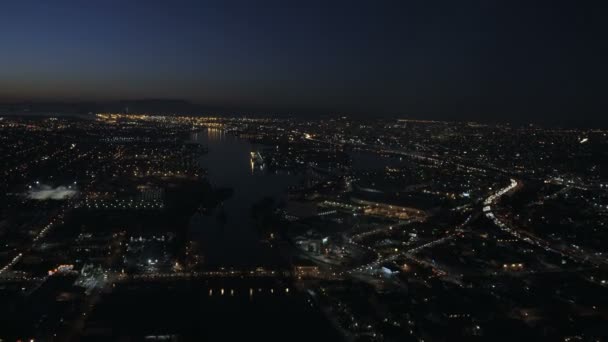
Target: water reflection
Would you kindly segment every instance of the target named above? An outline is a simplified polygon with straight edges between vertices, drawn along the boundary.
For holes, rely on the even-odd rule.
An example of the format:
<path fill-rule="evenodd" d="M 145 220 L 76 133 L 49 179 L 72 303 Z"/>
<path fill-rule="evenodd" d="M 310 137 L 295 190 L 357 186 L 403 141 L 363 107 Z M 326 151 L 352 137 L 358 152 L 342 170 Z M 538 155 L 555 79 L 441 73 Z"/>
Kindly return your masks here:
<path fill-rule="evenodd" d="M 229 187 L 234 190 L 233 196 L 217 209 L 222 211 L 224 220 L 218 220 L 216 215 L 203 216 L 199 214 L 193 218 L 190 226 L 192 234 L 199 240 L 205 255 L 205 264 L 219 266 L 256 266 L 273 264 L 277 257 L 269 247 L 260 243 L 251 218 L 251 206 L 256 202 L 269 196 L 279 199 L 286 197 L 287 188 L 298 181 L 298 177 L 293 175 L 267 173 L 252 164 L 252 153 L 257 151 L 256 147 L 245 140 L 241 139 L 217 129 L 209 129 L 192 134 L 192 140 L 208 147 L 209 153 L 200 158 L 200 163 L 207 171 L 208 177 L 212 185 L 216 187 Z"/>

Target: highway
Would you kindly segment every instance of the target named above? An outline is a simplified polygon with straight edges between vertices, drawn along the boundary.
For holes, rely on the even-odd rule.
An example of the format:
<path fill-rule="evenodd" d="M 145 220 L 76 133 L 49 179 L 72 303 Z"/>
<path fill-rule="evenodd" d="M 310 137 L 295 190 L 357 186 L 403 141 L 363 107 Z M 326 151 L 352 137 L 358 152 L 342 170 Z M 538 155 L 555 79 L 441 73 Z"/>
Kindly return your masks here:
<path fill-rule="evenodd" d="M 535 235 L 527 230 L 510 225 L 496 215 L 493 208 L 502 196 L 517 190 L 523 186 L 522 182 L 511 178 L 510 184 L 489 196 L 484 202 L 484 206 L 483 211 L 488 219 L 492 220 L 500 229 L 521 240 L 541 248 L 547 251 L 553 252 L 580 262 L 589 262 L 598 266 L 608 264 L 605 258 L 599 257 L 574 248 L 557 246 Z"/>

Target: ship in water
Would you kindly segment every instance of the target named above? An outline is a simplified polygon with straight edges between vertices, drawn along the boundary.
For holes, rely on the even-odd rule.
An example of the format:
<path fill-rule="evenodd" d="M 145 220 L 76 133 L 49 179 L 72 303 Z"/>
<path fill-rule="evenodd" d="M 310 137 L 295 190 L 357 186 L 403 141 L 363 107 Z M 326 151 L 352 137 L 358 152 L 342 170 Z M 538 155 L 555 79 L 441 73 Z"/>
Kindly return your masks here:
<path fill-rule="evenodd" d="M 264 170 L 265 168 L 265 163 L 263 158 L 259 151 L 253 151 L 251 152 L 250 153 L 250 160 L 252 172 L 257 169 L 258 170 Z"/>

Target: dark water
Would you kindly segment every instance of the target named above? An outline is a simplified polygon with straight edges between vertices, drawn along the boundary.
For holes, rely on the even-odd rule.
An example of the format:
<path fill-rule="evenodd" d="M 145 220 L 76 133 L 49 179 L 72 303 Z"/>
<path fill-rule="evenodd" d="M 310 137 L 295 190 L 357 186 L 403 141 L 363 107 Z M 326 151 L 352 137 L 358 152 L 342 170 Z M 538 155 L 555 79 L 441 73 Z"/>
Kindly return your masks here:
<path fill-rule="evenodd" d="M 207 171 L 209 180 L 214 187 L 231 187 L 234 192 L 231 198 L 227 200 L 219 210 L 223 210 L 226 220 L 218 220 L 217 212 L 210 216 L 197 215 L 191 220 L 190 231 L 200 242 L 205 258 L 205 264 L 211 266 L 264 266 L 273 265 L 277 260 L 276 252 L 268 244 L 260 242 L 261 237 L 253 226 L 251 215 L 251 208 L 253 204 L 265 197 L 270 196 L 278 200 L 286 196 L 288 187 L 298 182 L 298 176 L 269 173 L 251 167 L 250 152 L 257 150 L 255 146 L 244 140 L 215 129 L 209 129 L 192 134 L 192 140 L 208 147 L 209 152 L 201 158 L 200 163 Z"/>
<path fill-rule="evenodd" d="M 280 284 L 270 279 L 209 279 L 201 281 L 187 281 L 163 283 L 149 283 L 118 285 L 96 308 L 92 320 L 110 328 L 111 338 L 87 339 L 91 341 L 127 340 L 142 341 L 144 336 L 163 335 L 175 335 L 180 337 L 179 341 L 341 341 L 341 337 L 312 302 L 308 300 L 306 295 L 295 291 L 286 284 Z"/>

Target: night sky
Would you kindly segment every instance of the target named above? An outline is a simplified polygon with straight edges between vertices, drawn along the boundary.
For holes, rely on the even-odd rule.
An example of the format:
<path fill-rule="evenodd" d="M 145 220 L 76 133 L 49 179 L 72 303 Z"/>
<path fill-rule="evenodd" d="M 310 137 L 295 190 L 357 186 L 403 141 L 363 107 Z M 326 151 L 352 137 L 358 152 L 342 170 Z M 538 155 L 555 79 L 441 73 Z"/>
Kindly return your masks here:
<path fill-rule="evenodd" d="M 2 1 L 0 8 L 0 97 L 3 101 L 22 100 L 107 100 L 153 98 L 183 99 L 202 104 L 230 109 L 257 110 L 299 114 L 340 113 L 373 117 L 395 115 L 420 118 L 545 121 L 568 118 L 599 120 L 605 115 L 607 82 L 605 13 L 600 2 L 577 1 L 364 1 L 76 1 Z"/>

